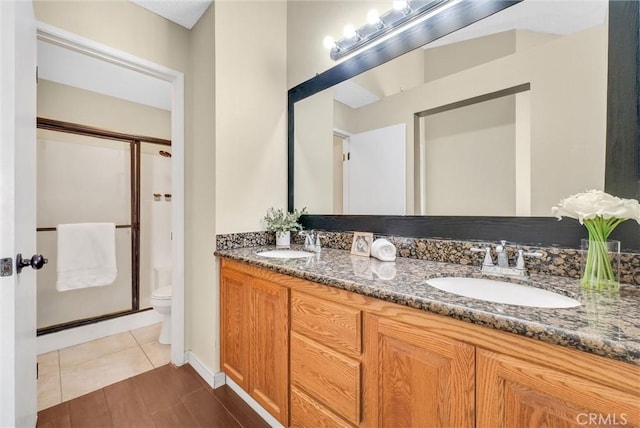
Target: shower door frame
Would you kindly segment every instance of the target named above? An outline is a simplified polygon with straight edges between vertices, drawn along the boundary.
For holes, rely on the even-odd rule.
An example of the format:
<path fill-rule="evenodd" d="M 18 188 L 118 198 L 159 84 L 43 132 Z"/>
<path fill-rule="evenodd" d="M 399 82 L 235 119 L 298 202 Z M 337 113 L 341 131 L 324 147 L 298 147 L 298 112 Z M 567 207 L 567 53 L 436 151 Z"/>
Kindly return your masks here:
<path fill-rule="evenodd" d="M 130 228 L 132 233 L 131 242 L 131 260 L 132 274 L 131 309 L 71 321 L 37 329 L 37 336 L 53 333 L 141 312 L 152 310 L 151 306 L 140 310 L 140 214 L 141 210 L 140 199 L 141 144 L 146 143 L 157 144 L 169 147 L 173 146 L 171 140 L 139 135 L 117 132 L 80 124 L 45 118 L 37 117 L 37 128 L 51 131 L 60 132 L 106 139 L 129 143 L 131 147 L 130 153 L 131 187 L 130 225 L 116 225 L 116 228 Z M 56 227 L 41 227 L 36 229 L 37 232 L 56 231 Z"/>

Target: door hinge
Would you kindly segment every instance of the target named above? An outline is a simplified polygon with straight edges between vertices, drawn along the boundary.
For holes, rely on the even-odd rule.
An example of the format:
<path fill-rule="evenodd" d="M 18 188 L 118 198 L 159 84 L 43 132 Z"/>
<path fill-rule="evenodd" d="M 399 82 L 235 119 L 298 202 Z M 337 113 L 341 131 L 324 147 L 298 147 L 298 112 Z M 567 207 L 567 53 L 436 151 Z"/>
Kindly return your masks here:
<path fill-rule="evenodd" d="M 12 275 L 13 273 L 13 259 L 11 258 L 4 258 L 0 259 L 0 277 L 7 277 Z"/>
<path fill-rule="evenodd" d="M 343 152 L 342 158 L 343 162 L 349 160 L 350 160 L 350 152 L 349 152 L 345 154 Z"/>

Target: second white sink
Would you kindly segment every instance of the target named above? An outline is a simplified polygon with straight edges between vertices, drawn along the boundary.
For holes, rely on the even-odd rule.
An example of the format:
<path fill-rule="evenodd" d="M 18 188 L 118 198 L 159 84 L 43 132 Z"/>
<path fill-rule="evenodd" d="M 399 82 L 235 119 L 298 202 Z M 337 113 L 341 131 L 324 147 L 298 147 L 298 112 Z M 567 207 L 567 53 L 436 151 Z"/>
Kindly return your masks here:
<path fill-rule="evenodd" d="M 285 259 L 300 258 L 304 258 L 313 256 L 313 253 L 308 252 L 304 251 L 290 250 L 268 250 L 266 251 L 258 252 L 257 255 L 264 257 Z"/>
<path fill-rule="evenodd" d="M 580 306 L 580 302 L 572 298 L 549 291 L 519 284 L 489 279 L 452 277 L 428 279 L 427 284 L 440 290 L 463 296 L 492 302 L 531 307 L 552 308 L 570 308 Z"/>

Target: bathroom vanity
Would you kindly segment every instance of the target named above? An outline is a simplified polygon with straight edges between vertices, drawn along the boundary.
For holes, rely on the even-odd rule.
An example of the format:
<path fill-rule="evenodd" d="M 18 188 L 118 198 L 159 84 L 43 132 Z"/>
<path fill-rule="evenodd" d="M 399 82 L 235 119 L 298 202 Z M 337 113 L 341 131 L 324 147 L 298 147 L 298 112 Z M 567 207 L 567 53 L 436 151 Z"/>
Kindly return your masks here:
<path fill-rule="evenodd" d="M 499 304 L 455 295 L 426 285 L 425 280 L 441 276 L 481 277 L 479 267 L 400 258 L 380 276 L 381 266 L 372 259 L 354 256 L 343 250 L 323 249 L 321 253 L 298 259 L 275 259 L 258 256 L 256 247 L 216 251 L 220 261 L 221 313 L 221 361 L 224 372 L 285 426 L 329 427 L 380 426 L 421 426 L 490 427 L 611 425 L 640 426 L 640 354 L 638 288 L 623 289 L 618 297 L 581 293 L 577 280 L 546 275 L 534 275 L 522 282 L 573 297 L 582 303 L 578 308 L 548 309 Z"/>

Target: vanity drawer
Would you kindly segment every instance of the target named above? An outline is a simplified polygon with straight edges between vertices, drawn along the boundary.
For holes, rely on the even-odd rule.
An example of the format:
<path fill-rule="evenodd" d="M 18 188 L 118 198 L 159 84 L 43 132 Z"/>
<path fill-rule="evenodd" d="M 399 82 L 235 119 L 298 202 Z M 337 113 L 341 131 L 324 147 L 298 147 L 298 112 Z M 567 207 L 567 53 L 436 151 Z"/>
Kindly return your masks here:
<path fill-rule="evenodd" d="M 361 311 L 340 304 L 310 296 L 293 290 L 291 296 L 291 329 L 329 347 L 351 356 L 358 357 L 361 353 Z"/>
<path fill-rule="evenodd" d="M 321 404 L 294 386 L 291 387 L 290 423 L 292 427 L 311 428 L 330 428 L 334 427 L 341 428 L 352 428 L 353 426 L 345 421 Z"/>
<path fill-rule="evenodd" d="M 291 385 L 297 387 L 341 417 L 354 424 L 358 425 L 360 420 L 360 362 L 337 352 L 299 334 L 291 332 L 291 341 L 290 363 L 291 371 Z"/>

